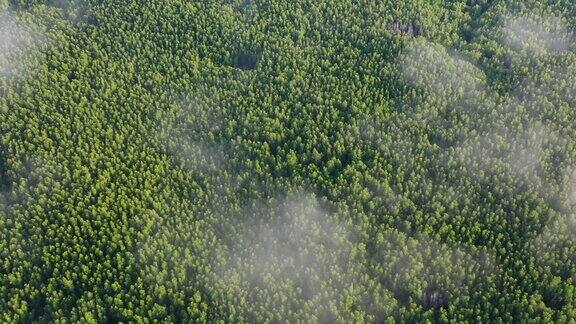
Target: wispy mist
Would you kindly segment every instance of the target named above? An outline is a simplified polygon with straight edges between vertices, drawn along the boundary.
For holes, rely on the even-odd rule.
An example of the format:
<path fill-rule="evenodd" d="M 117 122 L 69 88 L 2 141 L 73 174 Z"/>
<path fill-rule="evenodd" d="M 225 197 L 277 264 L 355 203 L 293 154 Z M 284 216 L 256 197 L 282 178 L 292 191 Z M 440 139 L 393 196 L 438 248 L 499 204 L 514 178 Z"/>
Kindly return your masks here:
<path fill-rule="evenodd" d="M 574 49 L 574 34 L 567 29 L 565 21 L 561 17 L 547 16 L 505 16 L 503 19 L 504 23 L 503 26 L 504 42 L 508 45 L 515 49 L 525 51 L 531 54 L 541 55 L 544 54 L 562 54 Z"/>
<path fill-rule="evenodd" d="M 566 193 L 568 202 L 571 207 L 576 207 L 576 167 L 574 166 L 570 168 L 569 168 L 564 171 L 564 189 Z"/>
<path fill-rule="evenodd" d="M 16 76 L 25 73 L 29 58 L 27 54 L 45 42 L 45 38 L 41 35 L 22 23 L 10 13 L 0 13 L 0 77 L 11 76 Z"/>
<path fill-rule="evenodd" d="M 486 85 L 486 79 L 484 73 L 472 63 L 456 53 L 448 50 L 440 45 L 421 40 L 417 40 L 407 46 L 404 53 L 399 60 L 400 67 L 403 76 L 407 81 L 416 86 L 429 91 L 436 97 L 450 103 L 460 103 L 464 100 L 478 99 L 479 97 L 483 97 Z"/>
<path fill-rule="evenodd" d="M 479 290 L 489 290 L 499 276 L 495 257 L 487 250 L 476 250 L 472 251 L 463 247 L 455 247 L 441 243 L 434 239 L 421 234 L 416 237 L 410 237 L 396 230 L 386 230 L 379 233 L 377 239 L 374 260 L 378 268 L 382 269 L 384 286 L 393 292 L 396 299 L 405 306 L 413 303 L 422 305 L 423 307 L 453 305 L 458 306 L 467 303 L 460 296 L 472 296 Z M 426 305 L 424 293 L 433 293 L 440 297 L 441 303 L 434 305 Z"/>
<path fill-rule="evenodd" d="M 216 265 L 217 280 L 227 291 L 231 298 L 250 301 L 254 308 L 254 313 L 271 314 L 273 319 L 291 318 L 290 313 L 299 314 L 296 318 L 302 317 L 308 313 L 316 314 L 318 320 L 325 321 L 331 318 L 350 318 L 350 310 L 345 307 L 345 299 L 354 301 L 359 305 L 365 303 L 366 298 L 355 284 L 361 282 L 362 278 L 357 276 L 362 265 L 355 258 L 356 243 L 352 239 L 350 231 L 320 207 L 313 195 L 300 193 L 277 199 L 277 203 L 266 204 L 252 215 L 241 216 L 247 221 L 240 225 L 242 232 L 233 239 L 233 244 L 228 246 L 228 251 L 219 259 L 223 261 Z M 270 313 L 273 309 L 275 314 Z"/>
<path fill-rule="evenodd" d="M 560 62 L 553 60 L 574 50 L 574 38 L 563 19 L 553 17 L 535 18 L 508 18 L 504 25 L 506 45 L 519 52 L 515 60 L 528 60 L 522 53 L 543 57 L 543 63 L 530 68 L 530 72 L 516 90 L 504 93 L 491 88 L 486 80 L 486 75 L 475 62 L 439 45 L 417 40 L 410 42 L 397 62 L 400 74 L 409 86 L 413 87 L 403 99 L 403 107 L 380 122 L 368 119 L 363 123 L 362 138 L 378 149 L 382 156 L 400 171 L 394 174 L 407 175 L 418 182 L 431 184 L 426 188 L 435 199 L 445 193 L 436 191 L 451 185 L 456 192 L 462 184 L 471 185 L 480 190 L 491 190 L 495 180 L 503 185 L 496 193 L 518 199 L 526 199 L 536 204 L 547 203 L 550 208 L 536 217 L 525 211 L 526 232 L 520 235 L 535 236 L 529 245 L 531 253 L 540 259 L 536 264 L 553 267 L 555 260 L 571 258 L 574 248 L 574 223 L 573 208 L 576 201 L 575 150 L 571 138 L 575 137 L 571 129 L 575 115 L 574 80 L 574 64 L 568 57 Z M 398 300 L 409 302 L 417 300 L 424 286 L 406 287 L 402 284 L 408 280 L 396 279 L 391 286 Z M 411 273 L 408 277 L 431 276 L 443 270 L 431 267 L 419 269 L 398 260 L 399 273 Z M 438 294 L 450 299 L 458 295 L 458 289 L 449 282 L 433 284 Z M 465 275 L 452 279 L 471 290 L 474 279 Z M 401 200 L 411 188 L 399 187 L 392 195 Z M 573 271 L 566 268 L 555 273 L 565 275 L 564 280 L 571 280 Z M 430 168 L 430 172 L 413 168 L 415 159 Z M 441 245 L 438 237 L 426 241 L 425 245 Z M 432 254 L 429 262 L 438 262 L 444 257 Z M 458 266 L 464 268 L 478 257 L 473 257 Z M 492 226 L 484 219 L 478 219 L 479 226 Z M 465 249 L 463 245 L 452 245 L 454 252 Z M 493 275 L 485 268 L 484 275 L 494 280 Z M 459 222 L 445 221 L 452 226 L 460 226 Z M 395 249 L 388 246 L 385 252 L 394 253 Z M 397 124 L 412 126 L 399 130 Z M 496 266 L 494 257 L 489 268 Z M 520 64 L 512 69 L 524 67 Z M 553 301 L 545 300 L 552 306 Z M 454 177 L 458 173 L 462 178 Z"/>

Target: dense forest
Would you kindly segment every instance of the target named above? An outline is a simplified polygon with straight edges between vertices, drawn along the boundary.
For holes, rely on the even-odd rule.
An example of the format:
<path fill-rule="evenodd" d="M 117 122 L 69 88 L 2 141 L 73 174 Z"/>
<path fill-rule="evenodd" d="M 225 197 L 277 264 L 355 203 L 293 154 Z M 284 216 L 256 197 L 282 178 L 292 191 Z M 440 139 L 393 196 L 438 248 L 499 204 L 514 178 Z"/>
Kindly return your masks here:
<path fill-rule="evenodd" d="M 507 322 L 575 322 L 576 313 L 576 1 L 565 0 L 0 0 L 0 322 L 249 322 Z"/>

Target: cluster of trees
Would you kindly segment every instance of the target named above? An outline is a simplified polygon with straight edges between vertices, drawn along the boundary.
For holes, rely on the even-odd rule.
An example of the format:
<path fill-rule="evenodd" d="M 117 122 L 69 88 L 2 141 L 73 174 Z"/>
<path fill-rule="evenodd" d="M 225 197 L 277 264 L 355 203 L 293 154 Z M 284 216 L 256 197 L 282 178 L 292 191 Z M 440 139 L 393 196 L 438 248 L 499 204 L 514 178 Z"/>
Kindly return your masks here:
<path fill-rule="evenodd" d="M 0 0 L 0 32 L 0 64 L 20 67 L 0 70 L 0 322 L 58 321 L 224 322 L 308 321 L 317 322 L 476 321 L 485 322 L 566 321 L 576 319 L 576 55 L 573 48 L 576 8 L 574 1 L 511 0 L 310 1 L 226 1 Z M 393 24 L 417 24 L 419 33 L 394 32 Z"/>

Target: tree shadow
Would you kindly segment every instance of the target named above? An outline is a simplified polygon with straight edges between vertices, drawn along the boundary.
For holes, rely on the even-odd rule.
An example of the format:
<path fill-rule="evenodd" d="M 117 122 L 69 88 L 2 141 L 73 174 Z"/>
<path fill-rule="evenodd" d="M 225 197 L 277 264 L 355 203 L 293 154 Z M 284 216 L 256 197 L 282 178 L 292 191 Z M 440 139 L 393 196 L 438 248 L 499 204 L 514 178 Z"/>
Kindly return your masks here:
<path fill-rule="evenodd" d="M 0 145 L 0 192 L 6 192 L 10 191 L 11 187 L 11 180 L 9 176 L 8 175 L 8 169 L 7 154 L 6 149 L 4 145 Z"/>
<path fill-rule="evenodd" d="M 261 49 L 251 47 L 249 48 L 242 49 L 236 52 L 232 57 L 231 61 L 229 65 L 235 68 L 246 70 L 255 70 L 261 57 Z"/>

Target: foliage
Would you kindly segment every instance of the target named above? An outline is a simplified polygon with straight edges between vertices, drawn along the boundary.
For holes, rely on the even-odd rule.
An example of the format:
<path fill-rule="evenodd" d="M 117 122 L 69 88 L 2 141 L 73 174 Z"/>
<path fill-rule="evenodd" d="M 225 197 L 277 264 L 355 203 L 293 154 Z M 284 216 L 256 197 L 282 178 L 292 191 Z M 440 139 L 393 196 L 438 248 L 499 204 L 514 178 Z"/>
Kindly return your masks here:
<path fill-rule="evenodd" d="M 431 322 L 567 322 L 576 319 L 576 59 L 575 48 L 576 6 L 572 0 L 547 1 L 537 0 L 282 1 L 274 0 L 145 1 L 79 0 L 0 0 L 0 321 L 161 322 Z M 418 33 L 397 33 L 389 28 L 395 24 L 418 26 Z"/>

